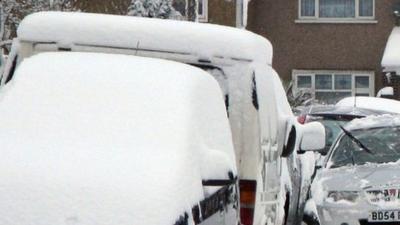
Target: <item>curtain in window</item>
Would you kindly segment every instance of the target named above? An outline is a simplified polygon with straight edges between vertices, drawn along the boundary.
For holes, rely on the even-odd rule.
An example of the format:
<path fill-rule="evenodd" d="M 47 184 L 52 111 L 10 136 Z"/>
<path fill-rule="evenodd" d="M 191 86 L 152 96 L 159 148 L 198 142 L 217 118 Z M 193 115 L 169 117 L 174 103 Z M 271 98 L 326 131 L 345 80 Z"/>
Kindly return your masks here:
<path fill-rule="evenodd" d="M 359 5 L 359 16 L 370 17 L 374 16 L 373 15 L 373 0 L 360 0 Z"/>
<path fill-rule="evenodd" d="M 355 0 L 320 0 L 320 10 L 319 8 L 320 17 L 327 18 L 350 18 L 355 17 Z"/>
<path fill-rule="evenodd" d="M 315 16 L 315 0 L 301 0 L 301 16 L 307 17 L 308 16 Z"/>

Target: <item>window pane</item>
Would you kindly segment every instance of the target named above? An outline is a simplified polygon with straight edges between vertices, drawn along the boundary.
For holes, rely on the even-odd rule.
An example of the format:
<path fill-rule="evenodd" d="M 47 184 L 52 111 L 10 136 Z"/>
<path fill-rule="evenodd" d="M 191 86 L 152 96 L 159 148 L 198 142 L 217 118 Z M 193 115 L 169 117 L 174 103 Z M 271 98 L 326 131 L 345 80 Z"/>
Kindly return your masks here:
<path fill-rule="evenodd" d="M 329 18 L 350 18 L 355 17 L 355 0 L 320 0 L 320 17 Z"/>
<path fill-rule="evenodd" d="M 301 0 L 301 16 L 306 16 L 304 17 L 311 16 L 315 16 L 315 0 Z"/>
<path fill-rule="evenodd" d="M 311 76 L 297 76 L 297 87 L 300 88 L 311 88 Z"/>
<path fill-rule="evenodd" d="M 367 76 L 356 76 L 355 80 L 356 84 L 356 88 L 369 88 L 369 77 Z"/>
<path fill-rule="evenodd" d="M 340 90 L 347 89 L 351 89 L 352 85 L 352 79 L 351 75 L 335 75 L 335 89 Z"/>
<path fill-rule="evenodd" d="M 373 15 L 373 0 L 360 0 L 359 7 L 359 16 L 370 17 L 374 16 Z"/>
<path fill-rule="evenodd" d="M 351 92 L 316 92 L 315 95 L 316 101 L 317 99 L 319 103 L 324 104 L 334 104 L 336 103 L 343 98 L 351 96 Z"/>
<path fill-rule="evenodd" d="M 315 88 L 318 89 L 332 89 L 332 75 L 315 75 Z"/>
<path fill-rule="evenodd" d="M 367 93 L 356 93 L 356 96 L 363 96 L 367 97 L 370 95 Z"/>

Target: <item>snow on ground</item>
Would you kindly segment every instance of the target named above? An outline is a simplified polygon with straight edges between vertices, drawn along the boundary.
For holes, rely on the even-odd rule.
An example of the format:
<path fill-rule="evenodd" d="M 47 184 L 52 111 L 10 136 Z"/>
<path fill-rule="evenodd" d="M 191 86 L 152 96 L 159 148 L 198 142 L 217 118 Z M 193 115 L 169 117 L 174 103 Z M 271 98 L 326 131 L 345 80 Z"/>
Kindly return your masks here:
<path fill-rule="evenodd" d="M 259 62 L 272 64 L 272 45 L 264 38 L 249 31 L 216 25 L 195 23 L 184 21 L 178 21 L 110 15 L 68 12 L 41 12 L 32 14 L 22 21 L 18 29 L 18 38 L 23 41 L 44 42 L 55 42 L 62 47 L 71 47 L 74 45 L 90 45 L 120 48 L 136 48 L 169 52 L 174 52 L 182 54 L 190 54 L 195 53 L 199 56 L 206 59 L 219 58 L 224 57 L 249 60 L 258 60 Z"/>
<path fill-rule="evenodd" d="M 400 101 L 390 99 L 371 97 L 348 97 L 339 101 L 336 105 L 337 106 L 353 107 L 355 106 L 359 108 L 364 108 L 373 110 L 384 111 L 390 113 L 400 113 Z"/>
<path fill-rule="evenodd" d="M 393 71 L 393 70 L 397 72 L 397 74 L 400 74 L 400 52 L 398 51 L 400 47 L 400 27 L 395 27 L 389 37 L 384 53 L 382 61 L 382 67 L 384 67 L 384 71 Z"/>
<path fill-rule="evenodd" d="M 24 60 L 16 73 L 15 78 L 1 91 L 0 122 L 1 157 L 0 164 L 0 224 L 27 225 L 82 224 L 90 225 L 131 224 L 172 224 L 185 212 L 190 212 L 192 206 L 204 197 L 200 180 L 214 176 L 222 176 L 229 170 L 235 170 L 230 133 L 225 131 L 229 128 L 225 109 L 218 83 L 203 71 L 181 64 L 159 60 L 128 56 L 84 53 L 44 53 Z M 209 121 L 201 118 L 194 120 L 199 114 L 208 111 Z M 208 124 L 212 124 L 215 133 L 204 134 Z M 205 154 L 204 159 L 207 166 L 199 166 L 200 154 Z M 211 168 L 220 168 L 221 173 L 212 173 Z M 221 162 L 221 158 L 226 159 L 213 167 L 215 158 Z"/>

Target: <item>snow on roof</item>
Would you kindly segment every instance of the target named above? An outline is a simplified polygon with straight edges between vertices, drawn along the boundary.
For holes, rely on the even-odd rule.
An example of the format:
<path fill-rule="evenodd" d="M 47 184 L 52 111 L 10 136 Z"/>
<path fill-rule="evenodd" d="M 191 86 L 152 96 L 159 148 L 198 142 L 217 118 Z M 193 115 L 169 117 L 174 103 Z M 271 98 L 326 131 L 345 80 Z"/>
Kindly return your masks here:
<path fill-rule="evenodd" d="M 381 127 L 400 126 L 400 116 L 396 115 L 392 115 L 386 114 L 387 115 L 369 116 L 364 118 L 356 119 L 353 120 L 347 124 L 346 124 L 345 128 L 349 130 L 367 129 Z"/>
<path fill-rule="evenodd" d="M 354 107 L 355 104 L 357 108 L 362 108 L 379 111 L 383 111 L 389 113 L 400 113 L 400 101 L 390 99 L 371 97 L 348 97 L 341 100 L 337 103 L 336 102 L 336 106 L 347 107 Z"/>
<path fill-rule="evenodd" d="M 354 103 L 353 106 L 346 106 L 324 105 L 313 105 L 306 108 L 302 111 L 302 114 L 306 114 L 317 116 L 341 116 L 345 115 L 352 116 L 357 116 L 364 117 L 370 115 L 378 115 L 382 114 L 387 113 L 387 112 L 380 110 L 376 110 L 364 108 L 354 107 Z"/>
<path fill-rule="evenodd" d="M 385 49 L 382 61 L 382 67 L 384 67 L 384 70 L 387 71 L 399 70 L 400 68 L 400 27 L 395 27 L 389 37 L 387 42 L 386 49 Z"/>
<path fill-rule="evenodd" d="M 109 54 L 56 52 L 39 54 L 23 61 L 16 72 L 15 78 L 1 89 L 0 122 L 1 151 L 0 168 L 0 192 L 2 196 L 0 207 L 0 219 L 11 224 L 54 224 L 76 222 L 83 224 L 174 224 L 180 215 L 191 210 L 194 205 L 204 197 L 201 181 L 213 172 L 206 169 L 215 167 L 211 160 L 218 156 L 218 170 L 215 177 L 234 169 L 234 159 L 230 159 L 229 150 L 233 153 L 228 121 L 221 92 L 216 81 L 204 71 L 183 64 L 155 59 Z M 207 168 L 200 167 L 200 163 L 207 164 Z M 203 156 L 209 152 L 214 157 Z M 225 165 L 220 162 L 225 156 Z M 201 117 L 199 113 L 208 112 Z M 202 158 L 210 161 L 201 162 Z"/>
<path fill-rule="evenodd" d="M 110 15 L 69 12 L 39 12 L 27 16 L 21 23 L 18 29 L 18 38 L 23 41 L 34 42 L 56 42 L 61 46 L 82 45 L 103 46 L 119 48 L 143 49 L 170 52 L 177 52 L 183 54 L 195 54 L 202 58 L 208 59 L 226 57 L 228 58 L 257 61 L 270 64 L 272 63 L 272 46 L 269 41 L 262 37 L 251 32 L 235 28 L 217 25 L 196 23 L 191 22 Z"/>

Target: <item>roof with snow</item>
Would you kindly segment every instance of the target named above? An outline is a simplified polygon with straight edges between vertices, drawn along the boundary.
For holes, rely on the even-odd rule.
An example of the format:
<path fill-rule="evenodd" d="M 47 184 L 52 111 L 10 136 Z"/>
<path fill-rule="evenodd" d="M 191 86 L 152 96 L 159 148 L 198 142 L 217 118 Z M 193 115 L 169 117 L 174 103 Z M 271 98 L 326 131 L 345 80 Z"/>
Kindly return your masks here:
<path fill-rule="evenodd" d="M 373 97 L 366 97 L 360 96 L 358 97 L 347 97 L 341 100 L 337 103 L 336 102 L 336 106 L 341 107 L 352 107 L 357 106 L 355 107 L 361 108 L 379 111 L 390 113 L 393 113 L 400 114 L 400 101 L 390 99 Z"/>
<path fill-rule="evenodd" d="M 384 115 L 378 115 L 370 116 L 363 118 L 355 119 L 345 125 L 345 128 L 349 130 L 369 129 L 373 128 L 386 127 L 399 127 L 400 125 L 400 116 L 396 115 L 391 115 L 388 114 Z"/>
<path fill-rule="evenodd" d="M 1 89 L 0 120 L 1 152 L 0 167 L 0 194 L 4 197 L 0 206 L 0 218 L 13 224 L 23 224 L 25 220 L 38 224 L 68 223 L 72 219 L 84 224 L 133 224 L 153 225 L 158 224 L 174 224 L 180 215 L 190 210 L 204 195 L 201 180 L 213 177 L 221 180 L 230 171 L 235 170 L 230 131 L 223 98 L 218 84 L 208 73 L 188 65 L 156 59 L 122 55 L 91 53 L 56 52 L 52 53 L 41 53 L 24 60 L 18 68 L 13 80 Z"/>
<path fill-rule="evenodd" d="M 395 27 L 389 37 L 387 43 L 384 53 L 382 61 L 382 67 L 384 67 L 384 71 L 395 71 L 400 69 L 400 27 Z"/>
<path fill-rule="evenodd" d="M 39 12 L 27 16 L 20 24 L 18 30 L 18 38 L 23 41 L 34 42 L 54 42 L 63 47 L 74 45 L 96 46 L 129 49 L 142 49 L 153 51 L 173 52 L 173 53 L 197 55 L 202 59 L 223 58 L 227 58 L 236 60 L 255 61 L 272 64 L 272 46 L 269 41 L 261 36 L 245 30 L 224 26 L 183 21 L 178 21 L 148 18 L 71 12 Z"/>

